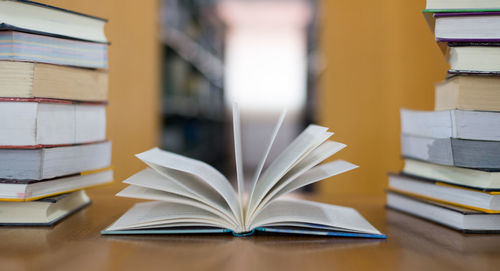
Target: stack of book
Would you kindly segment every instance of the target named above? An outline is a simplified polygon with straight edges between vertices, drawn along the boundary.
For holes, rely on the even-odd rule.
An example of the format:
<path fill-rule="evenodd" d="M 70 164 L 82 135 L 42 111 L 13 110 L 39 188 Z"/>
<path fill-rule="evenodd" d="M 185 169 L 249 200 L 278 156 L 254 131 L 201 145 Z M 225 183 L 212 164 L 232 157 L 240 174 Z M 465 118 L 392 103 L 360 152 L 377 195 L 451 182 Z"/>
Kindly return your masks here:
<path fill-rule="evenodd" d="M 450 66 L 446 81 L 436 84 L 435 95 L 435 111 L 421 111 L 401 110 L 402 133 L 401 142 L 405 166 L 400 174 L 390 174 L 389 179 L 389 192 L 387 196 L 387 205 L 392 208 L 430 220 L 459 230 L 473 232 L 500 231 L 500 1 L 483 1 L 463 0 L 459 1 L 427 0 L 427 8 L 424 12 L 439 44 L 447 56 Z"/>
<path fill-rule="evenodd" d="M 107 68 L 107 41 L 103 31 L 106 20 L 29 1 L 2 1 L 0 6 L 0 225 L 51 225 L 72 213 L 88 205 L 91 201 L 82 189 L 111 182 L 114 178 L 111 166 L 111 143 L 106 140 Z"/>

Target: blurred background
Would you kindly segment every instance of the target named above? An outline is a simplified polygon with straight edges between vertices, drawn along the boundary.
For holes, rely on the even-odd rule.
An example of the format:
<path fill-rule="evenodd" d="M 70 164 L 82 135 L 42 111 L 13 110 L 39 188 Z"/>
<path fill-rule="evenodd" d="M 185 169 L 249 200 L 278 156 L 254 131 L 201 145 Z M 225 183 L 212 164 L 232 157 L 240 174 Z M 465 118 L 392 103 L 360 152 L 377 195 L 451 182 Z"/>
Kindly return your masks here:
<path fill-rule="evenodd" d="M 360 166 L 357 170 L 321 182 L 310 190 L 326 195 L 345 194 L 367 195 L 382 194 L 387 184 L 387 171 L 397 171 L 401 168 L 399 111 L 401 107 L 432 110 L 433 104 L 433 85 L 446 75 L 446 63 L 420 11 L 425 7 L 425 0 L 406 1 L 390 0 L 370 1 L 320 0 L 153 0 L 143 1 L 121 0 L 42 0 L 41 2 L 109 19 L 105 32 L 111 43 L 109 51 L 109 80 L 108 136 L 112 141 L 116 183 L 108 189 L 117 192 L 122 186 L 121 181 L 144 167 L 133 155 L 156 146 L 205 161 L 229 176 L 234 175 L 233 143 L 230 105 L 237 101 L 241 108 L 244 161 L 247 172 L 255 167 L 265 147 L 261 143 L 269 137 L 282 109 L 287 108 L 288 114 L 280 132 L 277 145 L 273 147 L 271 159 L 311 122 L 329 127 L 334 133 L 333 140 L 345 143 L 349 146 L 332 158 L 347 160 Z"/>

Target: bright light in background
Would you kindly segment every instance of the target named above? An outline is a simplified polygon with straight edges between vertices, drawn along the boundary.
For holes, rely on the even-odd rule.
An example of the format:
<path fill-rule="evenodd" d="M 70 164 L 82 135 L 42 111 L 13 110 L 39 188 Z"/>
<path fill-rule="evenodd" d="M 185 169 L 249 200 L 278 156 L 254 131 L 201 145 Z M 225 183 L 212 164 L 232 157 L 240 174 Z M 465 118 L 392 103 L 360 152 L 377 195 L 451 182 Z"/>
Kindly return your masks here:
<path fill-rule="evenodd" d="M 229 109 L 233 102 L 237 102 L 242 112 L 242 129 L 243 161 L 246 168 L 254 169 L 260 161 L 265 147 L 262 143 L 266 141 L 273 130 L 282 108 L 287 108 L 288 114 L 271 151 L 268 161 L 272 161 L 296 136 L 302 128 L 303 117 L 305 113 L 307 78 L 307 26 L 312 16 L 312 8 L 307 0 L 266 0 L 256 0 L 252 1 L 238 0 L 227 0 L 219 3 L 219 13 L 227 25 L 225 44 L 225 72 L 224 76 L 225 102 Z"/>
<path fill-rule="evenodd" d="M 244 109 L 267 110 L 275 110 L 285 107 L 291 110 L 297 110 L 303 107 L 305 98 L 306 74 L 305 47 L 304 34 L 292 29 L 284 29 L 284 31 L 269 31 L 263 32 L 256 29 L 241 29 L 230 31 L 228 37 L 226 58 L 225 87 L 227 95 L 227 102 L 237 101 Z"/>
<path fill-rule="evenodd" d="M 238 102 L 242 111 L 278 111 L 286 107 L 290 112 L 303 110 L 306 97 L 306 75 L 307 71 L 306 38 L 305 26 L 311 15 L 310 9 L 307 3 L 303 1 L 224 1 L 221 5 L 220 13 L 228 24 L 225 48 L 225 79 L 226 103 L 230 106 L 234 101 Z"/>

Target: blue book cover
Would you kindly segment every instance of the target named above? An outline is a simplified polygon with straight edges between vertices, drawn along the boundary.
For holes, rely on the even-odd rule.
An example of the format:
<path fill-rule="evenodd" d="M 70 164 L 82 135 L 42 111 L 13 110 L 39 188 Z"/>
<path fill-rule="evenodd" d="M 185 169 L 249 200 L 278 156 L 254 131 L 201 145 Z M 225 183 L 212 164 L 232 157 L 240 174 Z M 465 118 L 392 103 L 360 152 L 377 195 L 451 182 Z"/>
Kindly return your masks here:
<path fill-rule="evenodd" d="M 210 228 L 202 229 L 160 229 L 150 229 L 128 230 L 105 230 L 101 231 L 101 234 L 106 235 L 160 235 L 183 234 L 219 234 L 230 233 L 238 237 L 250 236 L 258 232 L 263 232 L 281 234 L 304 235 L 314 235 L 319 236 L 340 237 L 365 238 L 384 239 L 388 238 L 383 234 L 372 234 L 348 232 L 317 230 L 310 230 L 287 228 L 289 229 L 281 228 L 260 227 L 246 233 L 235 233 L 234 231 L 227 229 Z"/>

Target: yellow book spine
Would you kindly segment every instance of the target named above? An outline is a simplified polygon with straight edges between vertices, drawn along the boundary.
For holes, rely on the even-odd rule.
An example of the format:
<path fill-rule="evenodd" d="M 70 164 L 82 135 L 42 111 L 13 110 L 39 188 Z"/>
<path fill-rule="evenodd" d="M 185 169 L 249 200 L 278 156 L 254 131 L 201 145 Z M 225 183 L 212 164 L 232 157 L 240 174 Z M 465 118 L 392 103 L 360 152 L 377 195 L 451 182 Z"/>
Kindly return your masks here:
<path fill-rule="evenodd" d="M 84 187 L 75 189 L 60 191 L 55 193 L 47 194 L 39 196 L 26 198 L 0 198 L 0 201 L 19 202 L 31 201 L 43 198 L 50 197 L 62 194 L 73 192 L 84 189 L 97 187 L 107 185 L 114 182 L 113 178 L 110 181 L 103 183 Z M 113 170 L 113 166 L 108 167 L 94 170 L 93 170 L 82 172 L 80 174 L 81 176 L 86 175 L 92 174 Z"/>
<path fill-rule="evenodd" d="M 409 196 L 426 200 L 456 206 L 464 208 L 478 211 L 486 213 L 497 214 L 495 213 L 500 213 L 500 210 L 495 210 L 485 209 L 467 205 L 457 203 L 438 199 L 422 195 L 409 192 L 400 190 L 399 189 L 389 188 L 389 191 L 393 191 L 402 194 Z"/>
<path fill-rule="evenodd" d="M 463 187 L 451 184 L 439 182 L 437 182 L 434 184 L 441 186 L 449 187 L 453 188 L 466 190 L 476 192 L 488 194 L 493 195 L 500 195 L 500 191 L 483 191 L 475 189 Z"/>

